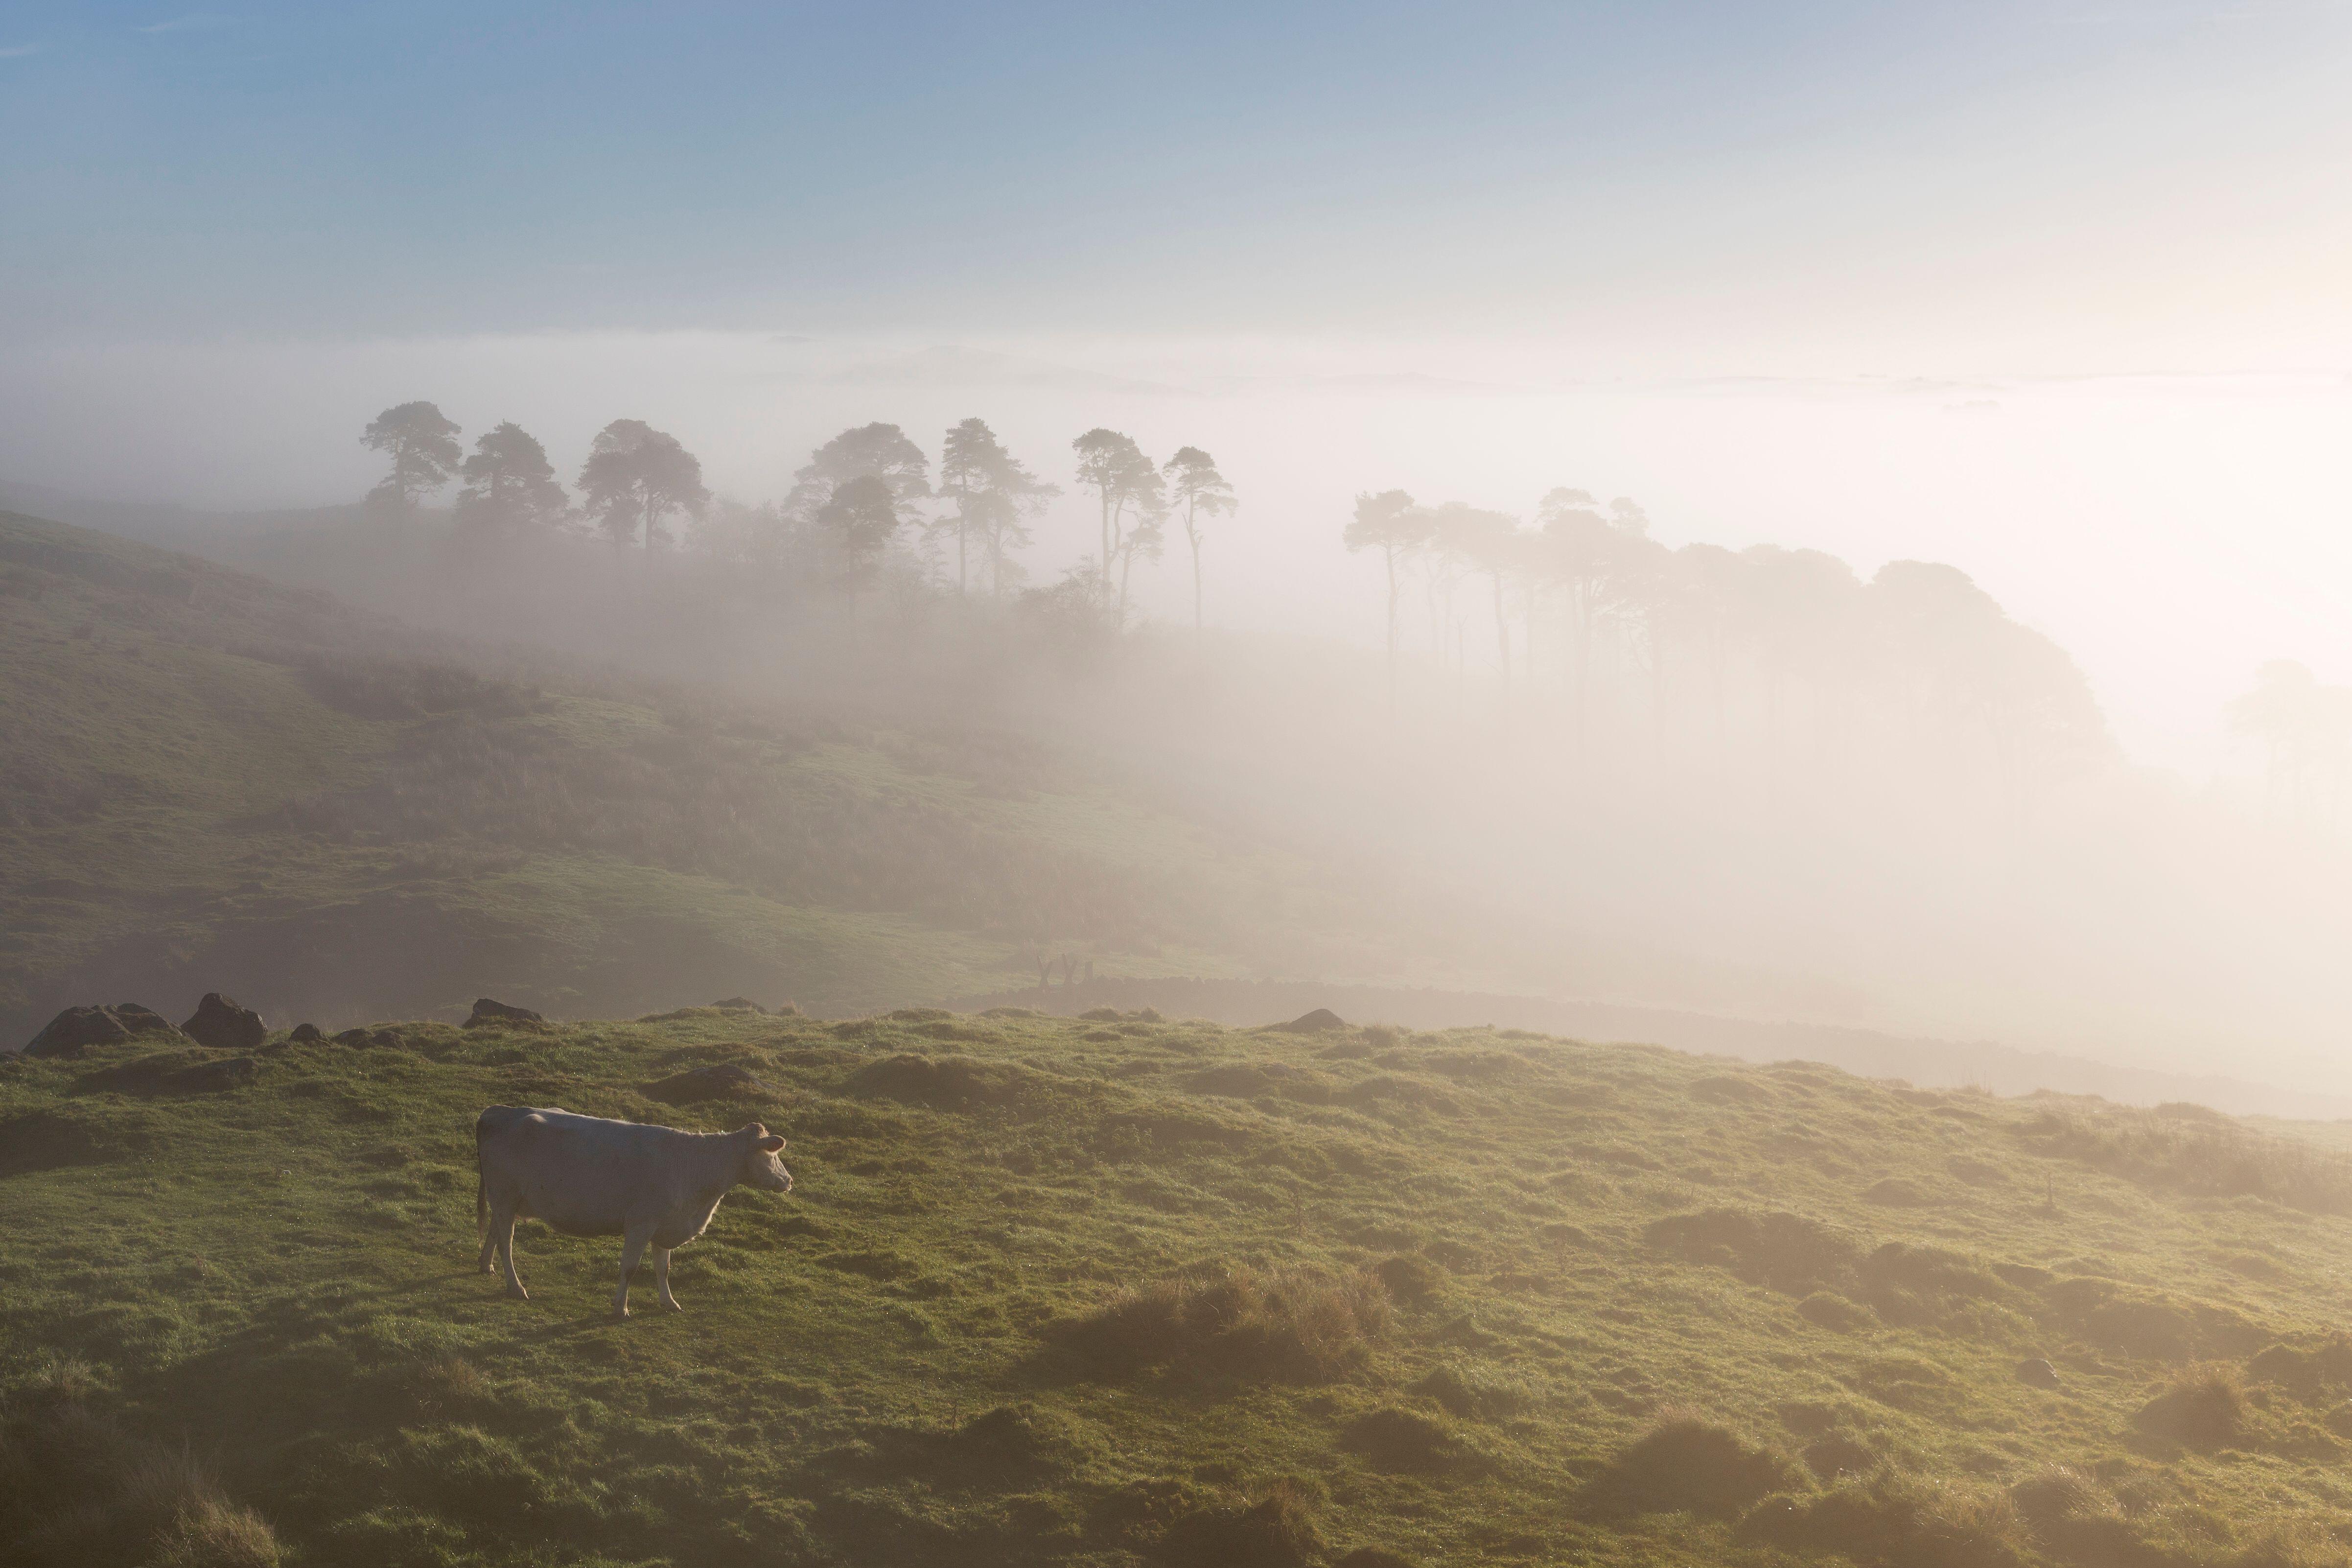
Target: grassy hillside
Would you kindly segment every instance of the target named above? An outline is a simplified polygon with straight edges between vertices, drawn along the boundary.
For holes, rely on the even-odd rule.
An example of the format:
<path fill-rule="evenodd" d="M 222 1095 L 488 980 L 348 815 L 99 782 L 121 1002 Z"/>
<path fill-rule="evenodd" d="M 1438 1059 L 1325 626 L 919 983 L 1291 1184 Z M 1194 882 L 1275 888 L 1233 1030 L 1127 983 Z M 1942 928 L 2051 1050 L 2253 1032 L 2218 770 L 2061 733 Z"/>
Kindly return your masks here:
<path fill-rule="evenodd" d="M 1503 1032 L 1276 1034 L 1131 1016 L 1067 1020 L 909 1012 L 839 1024 L 698 1008 L 663 1018 L 536 1028 L 395 1025 L 365 1048 L 270 1043 L 244 1069 L 127 1047 L 79 1060 L 0 1062 L 0 1329 L 7 1390 L 0 1533 L 14 1560 L 395 1564 L 1044 1562 L 1207 1564 L 1458 1563 L 2311 1564 L 2345 1560 L 2352 1347 L 2338 1333 L 2352 1163 L 2189 1107 L 2165 1113 L 1906 1089 L 1795 1062 L 1770 1068 Z M 725 1129 L 757 1117 L 792 1138 L 793 1195 L 734 1194 L 676 1273 L 685 1315 L 604 1319 L 616 1246 L 522 1232 L 526 1304 L 473 1269 L 471 1116 L 499 1100 Z M 726 1102 L 665 1103 L 673 1074 L 702 1063 L 741 1064 L 763 1085 Z"/>
<path fill-rule="evenodd" d="M 730 992 L 844 1012 L 1034 980 L 1034 949 L 1115 958 L 1123 973 L 1229 973 L 1239 952 L 1280 953 L 1336 920 L 1297 861 L 1228 840 L 1142 804 L 1103 769 L 1002 732 L 903 732 L 753 709 L 506 650 L 457 648 L 300 591 L 79 529 L 0 517 L 0 1049 L 14 1047 L 59 1006 L 94 997 L 139 996 L 176 1015 L 216 987 L 286 1023 L 447 1011 L 488 990 L 563 1015 L 629 1012 Z"/>

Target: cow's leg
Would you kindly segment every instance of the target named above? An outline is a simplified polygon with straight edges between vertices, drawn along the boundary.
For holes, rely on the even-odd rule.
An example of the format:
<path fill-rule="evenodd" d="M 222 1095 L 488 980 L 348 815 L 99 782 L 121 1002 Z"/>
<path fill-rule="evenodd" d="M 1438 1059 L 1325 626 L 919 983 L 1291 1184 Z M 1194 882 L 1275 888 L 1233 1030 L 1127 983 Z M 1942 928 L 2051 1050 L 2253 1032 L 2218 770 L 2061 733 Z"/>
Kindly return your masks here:
<path fill-rule="evenodd" d="M 493 1210 L 488 1244 L 502 1260 L 509 1299 L 529 1300 L 528 1293 L 520 1279 L 514 1257 L 513 1236 L 517 1221 L 517 1212 L 510 1207 Z"/>
<path fill-rule="evenodd" d="M 612 1314 L 618 1319 L 629 1317 L 627 1300 L 632 1277 L 651 1239 L 651 1227 L 639 1228 L 633 1226 L 625 1232 L 624 1251 L 621 1262 L 619 1282 L 613 1302 Z"/>
<path fill-rule="evenodd" d="M 682 1311 L 682 1308 L 672 1294 L 669 1282 L 669 1266 L 673 1249 L 656 1247 L 654 1250 L 654 1265 L 660 1302 L 663 1307 L 671 1311 Z"/>

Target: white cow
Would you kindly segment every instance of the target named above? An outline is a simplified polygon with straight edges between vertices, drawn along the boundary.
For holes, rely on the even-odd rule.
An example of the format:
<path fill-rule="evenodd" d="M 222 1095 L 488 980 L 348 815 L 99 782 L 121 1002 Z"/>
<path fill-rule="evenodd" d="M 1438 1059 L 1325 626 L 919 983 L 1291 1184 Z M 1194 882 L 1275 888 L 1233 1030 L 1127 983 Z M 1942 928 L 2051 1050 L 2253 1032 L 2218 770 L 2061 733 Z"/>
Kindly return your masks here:
<path fill-rule="evenodd" d="M 650 1244 L 662 1306 L 681 1311 L 669 1288 L 670 1251 L 701 1235 L 728 1190 L 739 1183 L 779 1194 L 791 1191 L 793 1180 L 776 1157 L 787 1142 L 756 1122 L 725 1134 L 701 1134 L 547 1109 L 494 1106 L 482 1111 L 477 1121 L 478 1267 L 494 1274 L 501 1258 L 510 1298 L 528 1300 L 513 1258 L 513 1229 L 519 1217 L 536 1217 L 565 1235 L 624 1237 L 620 1282 L 612 1304 L 614 1316 L 625 1318 L 631 1277 Z"/>

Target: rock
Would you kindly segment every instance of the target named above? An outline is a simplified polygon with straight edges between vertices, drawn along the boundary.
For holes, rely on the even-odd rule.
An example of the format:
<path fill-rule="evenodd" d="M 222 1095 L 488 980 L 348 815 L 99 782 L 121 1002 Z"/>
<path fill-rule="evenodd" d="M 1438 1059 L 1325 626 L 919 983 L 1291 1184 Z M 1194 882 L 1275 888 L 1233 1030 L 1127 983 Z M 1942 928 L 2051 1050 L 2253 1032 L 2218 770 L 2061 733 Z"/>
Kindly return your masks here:
<path fill-rule="evenodd" d="M 653 1099 L 674 1104 L 721 1099 L 773 1096 L 777 1090 L 745 1068 L 734 1064 L 718 1064 L 689 1068 L 642 1086 L 641 1092 Z"/>
<path fill-rule="evenodd" d="M 1275 1026 L 1278 1032 L 1308 1034 L 1339 1031 L 1349 1027 L 1345 1021 L 1328 1008 L 1317 1008 L 1286 1024 Z"/>
<path fill-rule="evenodd" d="M 363 1047 L 372 1044 L 372 1034 L 370 1030 L 361 1027 L 353 1027 L 338 1033 L 332 1037 L 333 1043 L 349 1047 Z"/>
<path fill-rule="evenodd" d="M 183 1032 L 198 1044 L 214 1048 L 245 1050 L 259 1046 L 269 1033 L 260 1016 L 218 993 L 207 993 L 201 1000 L 194 1014 L 182 1026 Z"/>
<path fill-rule="evenodd" d="M 2015 1369 L 2015 1375 L 2020 1382 L 2041 1388 L 2055 1388 L 2060 1384 L 2056 1368 L 2049 1361 L 2040 1358 L 2029 1358 L 2019 1363 Z"/>
<path fill-rule="evenodd" d="M 724 1011 L 740 1011 L 765 1015 L 766 1009 L 746 997 L 737 996 L 717 1001 L 711 1005 L 713 1008 Z"/>
<path fill-rule="evenodd" d="M 352 1048 L 376 1047 L 383 1048 L 398 1048 L 404 1043 L 396 1030 L 387 1027 L 373 1028 L 355 1027 L 340 1032 L 332 1037 L 332 1043 Z"/>
<path fill-rule="evenodd" d="M 91 1046 L 117 1043 L 142 1035 L 179 1036 L 179 1032 L 165 1018 L 139 1005 L 127 1003 L 110 1006 L 92 1005 L 69 1007 L 60 1013 L 24 1047 L 24 1055 L 35 1058 L 76 1056 Z"/>
<path fill-rule="evenodd" d="M 501 1003 L 483 996 L 474 1003 L 472 1013 L 464 1026 L 469 1028 L 496 1023 L 545 1023 L 542 1016 L 535 1011 Z"/>
<path fill-rule="evenodd" d="M 303 1022 L 295 1026 L 289 1033 L 289 1041 L 297 1043 L 317 1043 L 324 1037 L 321 1031 L 313 1024 Z"/>

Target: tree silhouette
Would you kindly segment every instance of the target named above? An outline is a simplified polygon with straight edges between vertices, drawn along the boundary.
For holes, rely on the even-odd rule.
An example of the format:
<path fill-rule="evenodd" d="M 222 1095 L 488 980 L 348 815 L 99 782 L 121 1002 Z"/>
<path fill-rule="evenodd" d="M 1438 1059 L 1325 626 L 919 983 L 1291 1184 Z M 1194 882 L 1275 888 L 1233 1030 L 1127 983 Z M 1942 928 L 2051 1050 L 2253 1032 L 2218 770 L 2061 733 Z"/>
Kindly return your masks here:
<path fill-rule="evenodd" d="M 810 462 L 795 472 L 795 485 L 784 502 L 784 510 L 794 517 L 811 520 L 839 486 L 854 479 L 871 476 L 883 481 L 901 508 L 930 496 L 928 457 L 895 425 L 877 422 L 843 431 L 812 453 Z"/>
<path fill-rule="evenodd" d="M 2225 705 L 2224 716 L 2232 732 L 2263 742 L 2268 752 L 2266 810 L 2299 817 L 2311 812 L 2312 774 L 2323 769 L 2341 766 L 2352 743 L 2352 689 L 2320 684 L 2308 668 L 2294 660 L 2269 660 L 2256 671 L 2256 687 Z"/>
<path fill-rule="evenodd" d="M 1202 626 L 1201 565 L 1201 516 L 1230 515 L 1238 505 L 1232 487 L 1216 468 L 1209 453 L 1190 446 L 1180 448 L 1164 467 L 1172 505 L 1181 509 L 1193 568 L 1196 632 Z"/>
<path fill-rule="evenodd" d="M 1402 489 L 1392 489 L 1376 494 L 1360 493 L 1356 499 L 1353 517 L 1343 531 L 1343 541 L 1350 552 L 1372 548 L 1381 552 L 1387 582 L 1386 644 L 1390 710 L 1393 715 L 1396 700 L 1400 566 L 1429 541 L 1433 525 L 1430 514 Z"/>
<path fill-rule="evenodd" d="M 1522 557 L 1517 519 L 1507 514 L 1451 501 L 1436 509 L 1432 524 L 1435 536 L 1475 569 L 1488 575 L 1492 588 L 1492 601 L 1504 700 L 1508 703 L 1512 659 L 1505 592 L 1506 579 L 1521 568 Z"/>
<path fill-rule="evenodd" d="M 1113 560 L 1122 556 L 1130 566 L 1135 550 L 1121 548 L 1131 512 L 1138 527 L 1155 522 L 1163 504 L 1161 479 L 1156 468 L 1129 437 L 1098 426 L 1074 439 L 1072 445 L 1078 457 L 1079 483 L 1096 491 L 1100 506 L 1100 574 L 1107 588 Z M 1125 594 L 1122 588 L 1120 605 L 1123 625 Z M 1153 553 L 1157 554 L 1157 539 L 1152 542 Z"/>
<path fill-rule="evenodd" d="M 1117 625 L 1123 628 L 1127 624 L 1132 566 L 1139 556 L 1156 561 L 1161 558 L 1164 545 L 1163 524 L 1166 513 L 1156 492 L 1139 507 L 1138 515 L 1114 541 L 1114 550 L 1119 563 Z"/>
<path fill-rule="evenodd" d="M 391 470 L 369 493 L 368 501 L 404 511 L 414 511 L 421 498 L 446 484 L 457 470 L 463 455 L 457 439 L 461 427 L 445 417 L 432 402 L 415 401 L 386 409 L 369 424 L 360 438 L 362 446 L 391 456 Z"/>
<path fill-rule="evenodd" d="M 838 485 L 813 518 L 814 527 L 831 548 L 845 579 L 855 582 L 869 576 L 904 522 L 898 500 L 883 478 L 871 474 L 854 477 Z"/>
<path fill-rule="evenodd" d="M 597 435 L 577 481 L 589 516 L 620 546 L 635 545 L 641 533 L 646 551 L 667 541 L 667 518 L 679 511 L 699 518 L 711 500 L 703 485 L 699 462 L 668 434 L 655 430 L 640 420 L 614 420 Z"/>
<path fill-rule="evenodd" d="M 1633 503 L 1622 500 L 1613 517 L 1602 515 L 1590 491 L 1556 487 L 1539 501 L 1538 521 L 1544 541 L 1539 550 L 1541 570 L 1562 590 L 1567 604 L 1571 740 L 1580 757 L 1587 745 L 1592 652 L 1596 631 L 1602 619 L 1621 607 L 1630 586 L 1627 576 L 1628 544 L 1647 524 Z"/>
<path fill-rule="evenodd" d="M 990 566 L 992 596 L 1001 594 L 1007 573 L 1018 569 L 1009 557 L 1012 550 L 1030 542 L 1030 534 L 1021 519 L 1040 510 L 1046 500 L 1060 493 L 1059 487 L 1039 479 L 1009 454 L 983 420 L 969 417 L 946 433 L 940 475 L 940 494 L 955 508 L 934 527 L 955 534 L 958 591 L 967 590 L 969 545 L 976 538 Z"/>
<path fill-rule="evenodd" d="M 503 422 L 477 439 L 475 453 L 466 458 L 460 471 L 464 482 L 455 508 L 459 523 L 482 534 L 509 536 L 551 526 L 562 519 L 569 505 L 541 443 L 512 422 Z"/>

